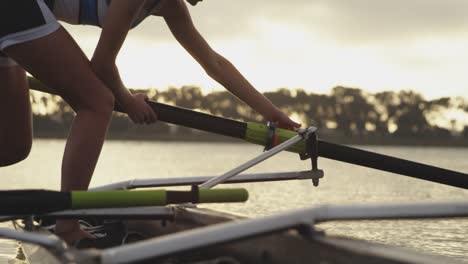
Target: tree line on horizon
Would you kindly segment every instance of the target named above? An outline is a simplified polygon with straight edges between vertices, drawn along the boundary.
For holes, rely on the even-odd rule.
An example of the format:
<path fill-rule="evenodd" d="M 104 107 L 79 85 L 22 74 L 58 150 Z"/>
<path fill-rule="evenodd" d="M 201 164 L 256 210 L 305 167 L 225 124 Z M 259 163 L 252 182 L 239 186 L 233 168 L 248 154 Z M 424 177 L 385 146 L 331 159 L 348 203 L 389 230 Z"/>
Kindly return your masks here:
<path fill-rule="evenodd" d="M 306 126 L 313 125 L 321 129 L 321 135 L 340 135 L 346 137 L 367 137 L 372 136 L 402 138 L 450 138 L 455 137 L 468 138 L 468 120 L 462 120 L 468 118 L 468 102 L 463 98 L 444 97 L 432 100 L 427 100 L 420 94 L 413 91 L 386 91 L 374 93 L 370 93 L 358 88 L 336 86 L 327 94 L 318 94 L 299 89 L 292 90 L 283 88 L 275 91 L 264 93 L 274 104 Z M 172 87 L 165 90 L 149 89 L 132 89 L 132 92 L 145 93 L 152 100 L 188 108 L 238 120 L 248 121 L 265 122 L 262 117 L 227 91 L 217 91 L 204 95 L 199 87 L 193 86 L 184 86 L 180 88 Z M 36 135 L 56 135 L 65 136 L 74 115 L 72 109 L 58 96 L 41 93 L 33 92 L 31 97 L 34 120 L 34 127 Z M 156 133 L 189 132 L 183 128 L 176 128 L 160 123 L 154 126 L 140 127 L 133 125 L 124 114 L 115 114 L 110 129 L 110 133 L 124 134 L 129 133 Z M 464 114 L 465 117 L 448 119 L 447 115 L 450 111 Z"/>

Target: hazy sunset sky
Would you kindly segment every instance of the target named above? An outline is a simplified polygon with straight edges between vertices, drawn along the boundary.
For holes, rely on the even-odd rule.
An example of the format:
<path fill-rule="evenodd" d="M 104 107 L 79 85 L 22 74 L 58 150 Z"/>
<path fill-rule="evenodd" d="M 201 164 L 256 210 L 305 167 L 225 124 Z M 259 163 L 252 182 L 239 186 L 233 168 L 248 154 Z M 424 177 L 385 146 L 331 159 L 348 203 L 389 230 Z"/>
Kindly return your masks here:
<path fill-rule="evenodd" d="M 253 1 L 215 0 L 205 0 L 194 7 L 190 7 L 194 23 L 213 48 L 233 62 L 244 75 L 261 91 L 272 90 L 280 87 L 300 88 L 319 93 L 328 93 L 333 86 L 340 85 L 361 88 L 370 91 L 412 89 L 421 93 L 427 98 L 446 96 L 468 96 L 468 0 L 395 0 L 391 1 L 361 0 L 257 0 Z M 118 64 L 123 78 L 128 87 L 142 88 L 151 87 L 164 89 L 171 85 L 179 86 L 186 84 L 200 85 L 207 92 L 222 87 L 210 79 L 196 63 L 179 45 L 171 35 L 162 18 L 152 17 L 131 32 L 119 57 Z M 66 26 L 88 55 L 92 54 L 100 31 L 84 26 Z"/>

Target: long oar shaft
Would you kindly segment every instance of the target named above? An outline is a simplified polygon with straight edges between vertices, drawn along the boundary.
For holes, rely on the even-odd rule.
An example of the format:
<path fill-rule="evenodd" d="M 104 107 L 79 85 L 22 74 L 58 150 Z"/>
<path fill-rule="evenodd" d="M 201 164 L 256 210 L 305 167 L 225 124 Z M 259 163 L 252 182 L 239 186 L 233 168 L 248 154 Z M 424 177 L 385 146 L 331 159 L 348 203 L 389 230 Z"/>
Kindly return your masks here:
<path fill-rule="evenodd" d="M 462 188 L 468 189 L 468 175 L 464 173 L 445 169 L 433 166 L 402 159 L 372 152 L 350 147 L 323 141 L 318 141 L 319 156 L 335 160 L 376 169 L 399 174 L 425 180 Z"/>
<path fill-rule="evenodd" d="M 89 192 L 83 191 L 61 192 L 41 190 L 0 191 L 0 215 L 19 215 L 40 214 L 49 212 L 73 209 L 80 209 L 126 207 L 145 206 L 161 206 L 169 204 L 190 203 L 216 203 L 243 202 L 248 199 L 248 192 L 244 189 L 238 188 L 236 189 L 216 189 L 202 190 L 194 189 L 190 191 L 145 190 L 143 191 L 107 191 Z"/>
<path fill-rule="evenodd" d="M 318 145 L 318 155 L 322 157 L 367 167 L 439 183 L 461 188 L 468 189 L 468 176 L 467 174 L 423 164 L 363 150 L 331 143 L 325 141 L 319 140 Z M 198 112 L 187 109 L 149 101 L 148 103 L 158 115 L 160 121 L 227 136 L 242 139 L 256 144 L 265 145 L 267 140 L 268 131 L 268 127 L 264 125 L 253 123 L 247 123 Z M 276 133 L 281 143 L 297 135 L 297 133 L 277 128 Z M 34 89 L 50 93 L 54 91 L 31 78 L 31 85 Z M 305 146 L 303 140 L 287 150 L 298 153 L 305 153 Z"/>
<path fill-rule="evenodd" d="M 419 163 L 381 154 L 319 140 L 318 143 L 318 156 L 352 164 L 376 169 L 452 186 L 468 189 L 468 176 L 467 174 Z M 256 144 L 265 145 L 268 132 L 267 126 L 253 123 L 246 123 L 180 108 L 150 101 L 150 106 L 158 113 L 158 117 L 161 121 L 232 137 L 243 139 Z M 292 138 L 296 133 L 289 131 L 277 129 L 277 132 L 280 136 L 280 143 Z M 299 153 L 305 153 L 305 148 L 304 141 L 287 150 Z"/>

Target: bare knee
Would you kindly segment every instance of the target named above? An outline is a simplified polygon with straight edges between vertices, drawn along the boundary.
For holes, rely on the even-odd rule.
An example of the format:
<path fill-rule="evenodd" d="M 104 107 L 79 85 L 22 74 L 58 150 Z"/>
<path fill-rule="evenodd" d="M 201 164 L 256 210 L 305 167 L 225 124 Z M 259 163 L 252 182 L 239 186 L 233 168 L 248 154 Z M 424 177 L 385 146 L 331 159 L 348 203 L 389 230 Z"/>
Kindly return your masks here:
<path fill-rule="evenodd" d="M 25 139 L 25 140 L 13 142 L 8 142 L 7 146 L 0 151 L 0 167 L 3 167 L 12 165 L 24 160 L 25 159 L 29 156 L 32 146 L 32 140 L 30 139 Z"/>
<path fill-rule="evenodd" d="M 95 115 L 101 117 L 110 117 L 113 111 L 114 107 L 115 100 L 114 96 L 110 90 L 106 86 L 100 85 L 94 94 L 88 95 L 84 99 L 80 100 L 76 105 L 76 111 L 78 115 L 81 112 L 91 112 Z"/>
<path fill-rule="evenodd" d="M 99 114 L 108 115 L 110 116 L 114 110 L 115 98 L 110 89 L 106 88 L 102 89 L 99 94 L 98 94 L 93 98 L 91 103 L 93 111 Z"/>

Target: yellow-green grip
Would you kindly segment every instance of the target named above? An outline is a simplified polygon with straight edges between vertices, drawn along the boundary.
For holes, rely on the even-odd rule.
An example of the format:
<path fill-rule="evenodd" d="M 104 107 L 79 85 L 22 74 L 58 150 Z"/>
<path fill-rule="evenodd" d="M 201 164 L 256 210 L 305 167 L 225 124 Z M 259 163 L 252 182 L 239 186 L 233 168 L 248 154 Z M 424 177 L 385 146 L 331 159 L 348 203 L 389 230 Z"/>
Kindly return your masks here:
<path fill-rule="evenodd" d="M 269 129 L 267 125 L 249 122 L 247 125 L 247 129 L 245 135 L 245 140 L 252 143 L 261 145 L 265 146 L 267 142 Z M 278 145 L 292 138 L 298 134 L 292 131 L 278 128 L 275 129 L 275 134 L 278 138 L 278 141 L 276 145 Z M 300 141 L 287 149 L 287 151 L 303 154 L 305 153 L 305 145 L 304 141 Z"/>
<path fill-rule="evenodd" d="M 248 200 L 249 195 L 247 190 L 242 188 L 237 188 L 233 189 L 199 189 L 199 203 L 218 203 L 239 202 L 244 202 Z"/>

